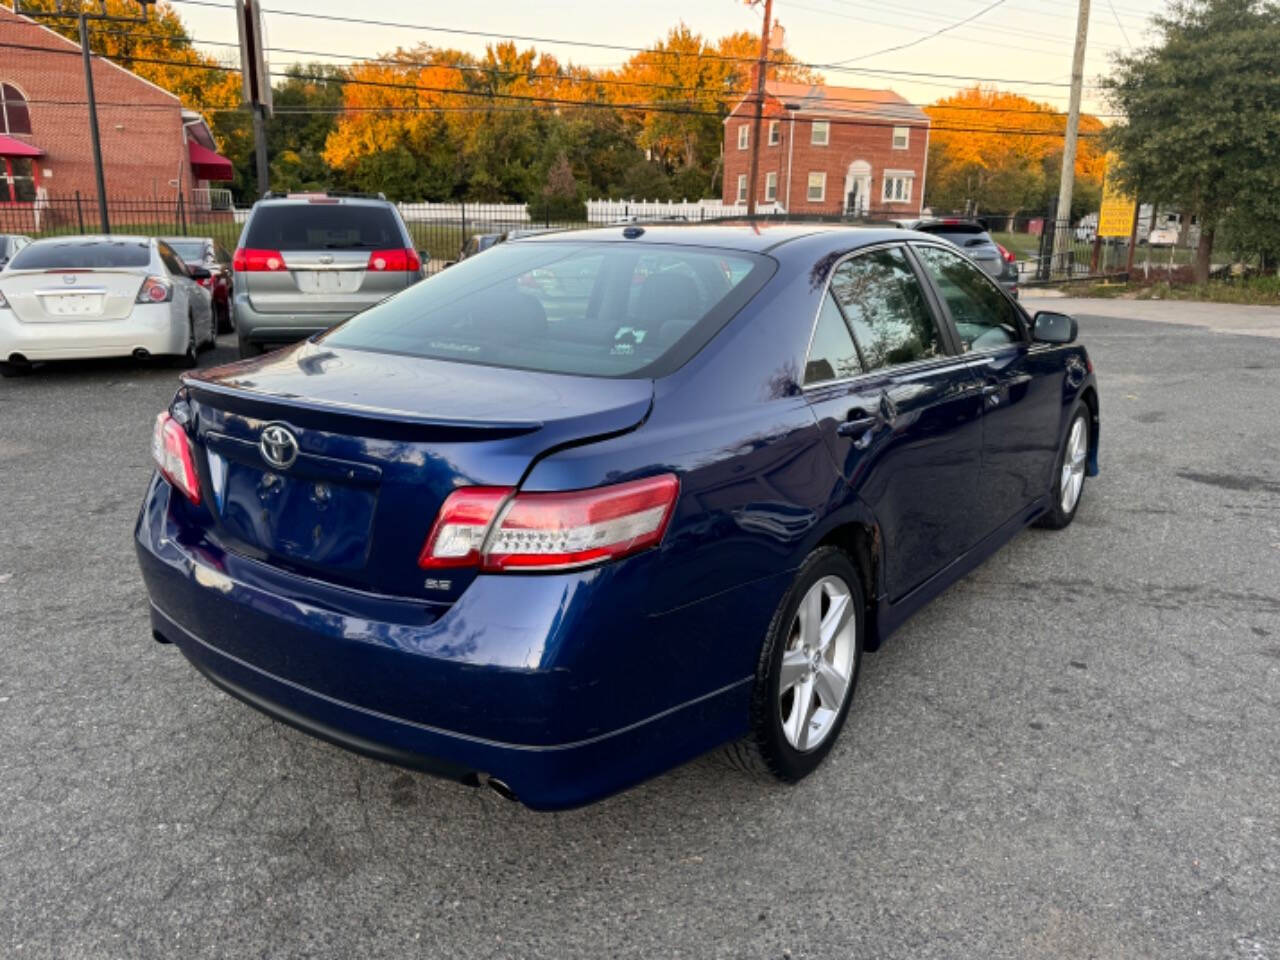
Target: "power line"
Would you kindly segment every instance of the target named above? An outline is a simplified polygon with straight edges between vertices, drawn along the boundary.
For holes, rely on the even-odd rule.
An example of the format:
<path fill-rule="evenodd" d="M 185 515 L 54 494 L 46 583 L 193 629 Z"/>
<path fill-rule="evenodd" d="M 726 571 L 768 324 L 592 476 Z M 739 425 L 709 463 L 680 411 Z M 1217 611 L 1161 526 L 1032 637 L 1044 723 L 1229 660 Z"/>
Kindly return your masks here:
<path fill-rule="evenodd" d="M 935 38 L 975 20 L 1003 4 L 1006 0 L 994 0 L 979 11 L 967 17 L 910 42 L 894 46 L 837 62 L 843 64 L 857 62 L 887 53 L 903 50 Z"/>

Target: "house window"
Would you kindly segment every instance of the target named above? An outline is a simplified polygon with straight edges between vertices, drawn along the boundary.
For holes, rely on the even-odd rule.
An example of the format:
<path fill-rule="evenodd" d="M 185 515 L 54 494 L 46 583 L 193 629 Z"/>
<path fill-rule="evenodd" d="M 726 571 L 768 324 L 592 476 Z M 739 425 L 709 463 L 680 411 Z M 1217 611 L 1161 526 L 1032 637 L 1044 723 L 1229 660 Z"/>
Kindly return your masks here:
<path fill-rule="evenodd" d="M 737 203 L 745 203 L 747 198 L 747 174 L 739 174 L 737 182 Z"/>
<path fill-rule="evenodd" d="M 770 120 L 768 130 L 768 144 L 771 146 L 780 144 L 780 121 L 776 120 Z"/>
<path fill-rule="evenodd" d="M 822 202 L 825 200 L 826 172 L 812 172 L 808 174 L 807 193 L 807 200 L 810 202 Z"/>
<path fill-rule="evenodd" d="M 750 129 L 747 124 L 743 124 L 738 127 L 738 150 L 744 150 L 748 149 L 749 143 Z"/>
<path fill-rule="evenodd" d="M 772 171 L 767 173 L 766 177 L 765 192 L 765 200 L 768 202 L 776 201 L 777 197 L 778 176 L 777 172 Z"/>
<path fill-rule="evenodd" d="M 892 148 L 896 150 L 905 150 L 909 148 L 910 132 L 910 128 L 903 126 L 893 127 Z"/>
<path fill-rule="evenodd" d="M 12 84 L 2 83 L 0 87 L 0 134 L 31 134 L 31 127 L 28 105 L 22 94 Z"/>
<path fill-rule="evenodd" d="M 33 162 L 32 158 L 4 157 L 0 159 L 0 203 L 17 202 L 30 202 L 36 198 Z"/>
<path fill-rule="evenodd" d="M 813 121 L 811 128 L 811 143 L 814 145 L 828 145 L 829 141 L 829 121 Z"/>
<path fill-rule="evenodd" d="M 904 203 L 911 201 L 912 185 L 915 172 L 907 171 L 886 171 L 883 183 L 882 200 L 887 203 Z"/>

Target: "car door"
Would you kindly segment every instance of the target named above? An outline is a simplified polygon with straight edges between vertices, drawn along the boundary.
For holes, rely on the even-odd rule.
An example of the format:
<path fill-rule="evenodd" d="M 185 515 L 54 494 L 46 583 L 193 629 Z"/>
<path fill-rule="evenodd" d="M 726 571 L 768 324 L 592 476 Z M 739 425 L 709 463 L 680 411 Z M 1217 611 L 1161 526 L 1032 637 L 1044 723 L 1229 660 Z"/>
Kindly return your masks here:
<path fill-rule="evenodd" d="M 1048 491 L 1058 443 L 1058 428 L 1062 413 L 1062 363 L 1047 346 L 1032 345 L 1022 311 L 984 273 L 953 250 L 929 244 L 912 245 L 946 313 L 962 353 L 983 387 L 983 461 L 979 477 L 978 504 L 990 532 Z"/>
<path fill-rule="evenodd" d="M 162 242 L 157 242 L 157 251 L 174 285 L 173 307 L 175 319 L 184 319 L 188 312 L 194 318 L 196 342 L 202 344 L 213 339 L 212 315 L 207 292 L 190 277 L 185 263 L 172 248 Z"/>
<path fill-rule="evenodd" d="M 956 354 L 954 346 L 927 299 L 925 289 L 903 245 L 897 244 L 857 253 L 835 267 L 817 321 L 805 373 L 805 393 L 838 468 L 876 517 L 883 542 L 885 585 L 892 600 L 899 599 L 950 563 L 977 541 L 972 517 L 981 450 L 981 398 L 967 362 Z"/>

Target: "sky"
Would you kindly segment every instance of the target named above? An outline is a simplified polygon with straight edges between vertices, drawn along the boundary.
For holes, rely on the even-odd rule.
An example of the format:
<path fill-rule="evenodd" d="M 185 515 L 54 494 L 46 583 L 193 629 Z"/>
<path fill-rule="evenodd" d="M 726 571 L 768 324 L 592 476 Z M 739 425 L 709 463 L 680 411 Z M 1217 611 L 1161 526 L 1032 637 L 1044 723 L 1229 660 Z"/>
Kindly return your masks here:
<path fill-rule="evenodd" d="M 774 19 L 786 28 L 786 49 L 801 61 L 817 64 L 845 63 L 860 72 L 822 70 L 828 82 L 845 86 L 891 88 L 911 102 L 929 103 L 970 83 L 959 76 L 1002 79 L 998 86 L 1066 109 L 1077 9 L 1075 0 L 912 0 L 911 4 L 869 0 L 774 0 Z M 346 0 L 265 0 L 266 30 L 273 72 L 295 61 L 324 60 L 341 64 L 423 42 L 481 53 L 487 43 L 519 35 L 636 47 L 652 43 L 681 21 L 711 40 L 740 29 L 759 33 L 761 8 L 739 0 L 487 0 L 470 4 L 392 0 L 360 5 Z M 1093 0 L 1086 67 L 1085 110 L 1105 115 L 1107 106 L 1088 85 L 1108 71 L 1111 56 L 1151 42 L 1150 16 L 1165 7 L 1165 0 Z M 205 0 L 201 4 L 172 0 L 196 40 L 234 43 L 237 37 L 232 0 Z M 592 67 L 616 66 L 628 57 L 627 51 L 578 45 L 518 42 L 552 52 L 558 59 Z M 286 16 L 281 10 L 383 21 L 384 25 L 327 21 Z M 448 34 L 447 29 L 473 31 L 493 36 Z M 225 57 L 230 48 L 210 46 L 208 52 Z M 954 29 L 946 29 L 975 14 L 976 20 Z M 911 72 L 926 76 L 880 73 L 876 70 Z M 287 51 L 316 51 L 311 56 Z"/>

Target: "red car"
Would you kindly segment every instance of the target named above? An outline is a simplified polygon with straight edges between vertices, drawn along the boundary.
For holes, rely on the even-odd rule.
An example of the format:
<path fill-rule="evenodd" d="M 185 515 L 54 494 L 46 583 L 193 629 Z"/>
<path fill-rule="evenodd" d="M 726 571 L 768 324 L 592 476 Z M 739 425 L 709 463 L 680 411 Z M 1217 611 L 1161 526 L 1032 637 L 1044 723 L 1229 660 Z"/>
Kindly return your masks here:
<path fill-rule="evenodd" d="M 210 291 L 218 334 L 234 331 L 234 318 L 230 308 L 233 280 L 230 254 L 222 244 L 212 238 L 202 237 L 172 237 L 163 239 L 183 260 L 187 265 L 205 267 L 210 273 L 210 278 L 196 281 Z"/>

